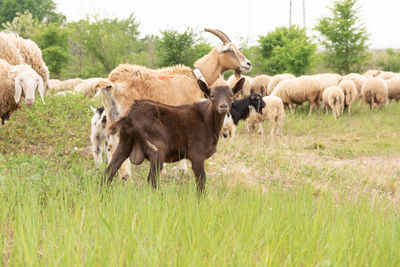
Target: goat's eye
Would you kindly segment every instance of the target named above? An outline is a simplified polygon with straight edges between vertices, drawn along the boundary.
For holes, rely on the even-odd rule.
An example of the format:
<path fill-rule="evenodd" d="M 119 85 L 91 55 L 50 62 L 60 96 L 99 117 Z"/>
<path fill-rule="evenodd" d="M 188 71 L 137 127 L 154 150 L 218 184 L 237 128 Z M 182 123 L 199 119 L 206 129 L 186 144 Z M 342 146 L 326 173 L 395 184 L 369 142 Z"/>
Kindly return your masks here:
<path fill-rule="evenodd" d="M 215 98 L 212 94 L 210 97 L 211 100 L 214 100 Z"/>

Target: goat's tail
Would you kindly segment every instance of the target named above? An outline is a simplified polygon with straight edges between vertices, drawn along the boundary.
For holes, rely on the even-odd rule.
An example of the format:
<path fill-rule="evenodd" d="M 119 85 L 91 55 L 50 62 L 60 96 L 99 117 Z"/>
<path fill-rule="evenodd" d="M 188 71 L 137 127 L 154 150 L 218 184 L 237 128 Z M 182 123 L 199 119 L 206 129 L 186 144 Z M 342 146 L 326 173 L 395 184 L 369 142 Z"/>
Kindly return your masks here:
<path fill-rule="evenodd" d="M 126 123 L 126 118 L 124 117 L 121 118 L 111 123 L 108 127 L 108 133 L 110 136 L 116 134 L 120 128 L 122 128 Z"/>

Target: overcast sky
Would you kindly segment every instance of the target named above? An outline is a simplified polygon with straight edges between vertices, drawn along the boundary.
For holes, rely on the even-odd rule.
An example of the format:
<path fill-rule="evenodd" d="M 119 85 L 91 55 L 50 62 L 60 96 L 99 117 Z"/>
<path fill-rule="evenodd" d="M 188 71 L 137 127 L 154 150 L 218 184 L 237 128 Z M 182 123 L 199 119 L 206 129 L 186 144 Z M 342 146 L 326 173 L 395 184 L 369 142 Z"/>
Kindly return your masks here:
<path fill-rule="evenodd" d="M 257 40 L 259 35 L 265 35 L 276 27 L 281 26 L 287 26 L 289 22 L 289 0 L 276 0 L 272 1 L 264 0 L 201 0 L 197 1 L 187 0 L 165 0 L 161 1 L 149 0 L 129 1 L 125 0 L 54 0 L 58 5 L 58 10 L 67 16 L 68 21 L 75 21 L 83 18 L 88 14 L 97 13 L 104 17 L 111 17 L 126 18 L 132 12 L 140 23 L 139 30 L 142 36 L 149 34 L 159 35 L 160 30 L 171 29 L 181 31 L 188 27 L 200 30 L 206 27 L 219 29 L 225 32 L 234 42 L 239 43 L 239 38 L 250 38 L 253 42 Z M 400 48 L 400 31 L 398 27 L 400 23 L 400 0 L 358 0 L 362 19 L 366 25 L 368 31 L 371 35 L 369 44 L 370 48 Z M 319 18 L 330 14 L 328 6 L 332 6 L 332 0 L 306 0 L 306 29 L 312 29 L 316 24 Z M 292 0 L 292 24 L 303 25 L 303 15 L 302 0 Z M 203 34 L 208 40 L 214 41 L 213 37 Z M 309 35 L 316 33 L 308 30 Z"/>

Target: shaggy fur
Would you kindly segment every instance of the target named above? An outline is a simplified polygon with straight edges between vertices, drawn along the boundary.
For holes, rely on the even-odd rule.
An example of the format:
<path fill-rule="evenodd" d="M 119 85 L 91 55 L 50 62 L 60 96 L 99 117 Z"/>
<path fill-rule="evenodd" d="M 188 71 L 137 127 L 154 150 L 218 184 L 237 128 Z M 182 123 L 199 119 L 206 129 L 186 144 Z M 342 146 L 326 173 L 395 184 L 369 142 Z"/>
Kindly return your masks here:
<path fill-rule="evenodd" d="M 21 64 L 25 61 L 24 60 L 20 52 L 13 42 L 10 42 L 8 35 L 9 37 L 9 35 L 3 32 L 0 32 L 0 59 L 6 60 L 9 64 L 13 65 L 17 65 Z"/>
<path fill-rule="evenodd" d="M 100 81 L 105 79 L 103 78 L 92 78 L 84 80 L 82 82 L 77 84 L 74 88 L 74 91 L 82 93 L 90 97 L 92 97 L 97 93 L 98 87 L 95 87 L 95 85 Z"/>
<path fill-rule="evenodd" d="M 252 86 L 253 78 L 248 76 L 243 75 L 242 77 L 246 78 L 245 79 L 245 83 L 242 90 L 239 94 L 235 95 L 235 100 L 239 99 L 243 99 L 245 97 L 249 96 L 251 92 Z M 236 76 L 235 75 L 231 75 L 228 79 L 228 86 L 232 87 L 236 84 L 238 80 Z"/>
<path fill-rule="evenodd" d="M 13 33 L 6 33 L 8 40 L 14 44 L 20 52 L 23 59 L 23 62 L 31 66 L 33 70 L 35 70 L 42 78 L 45 88 L 48 88 L 49 71 L 42 57 L 42 53 L 40 49 L 35 42 L 29 39 L 24 39 L 20 37 Z"/>
<path fill-rule="evenodd" d="M 349 116 L 351 112 L 351 106 L 358 96 L 358 93 L 355 85 L 353 81 L 349 80 L 342 80 L 339 84 L 338 86 L 341 88 L 344 94 L 345 99 L 344 101 L 344 105 L 345 109 L 347 107 L 348 112 Z"/>
<path fill-rule="evenodd" d="M 377 76 L 377 77 L 381 78 L 385 80 L 388 80 L 398 75 L 398 74 L 391 72 L 385 72 L 387 71 L 383 72 Z"/>
<path fill-rule="evenodd" d="M 295 76 L 291 74 L 286 73 L 284 74 L 278 74 L 272 77 L 271 78 L 268 84 L 267 89 L 266 95 L 271 95 L 276 86 L 282 81 L 290 79 L 294 79 L 295 77 Z"/>
<path fill-rule="evenodd" d="M 157 188 L 157 180 L 164 162 L 175 162 L 185 158 L 189 159 L 192 163 L 192 168 L 195 175 L 198 192 L 203 192 L 206 180 L 203 162 L 215 153 L 224 118 L 231 106 L 233 95 L 243 88 L 244 79 L 240 79 L 233 89 L 226 86 L 217 87 L 213 90 L 209 89 L 203 81 L 199 80 L 199 88 L 212 100 L 177 106 L 167 105 L 150 100 L 136 100 L 122 117 L 110 125 L 109 131 L 112 136 L 120 130 L 120 142 L 104 174 L 103 182 L 109 173 L 108 184 L 112 182 L 113 177 L 123 162 L 128 158 L 135 164 L 140 164 L 146 159 L 150 161 L 150 169 L 147 180 L 152 184 L 153 188 Z"/>
<path fill-rule="evenodd" d="M 394 98 L 397 102 L 398 101 L 400 100 L 400 76 L 397 76 L 387 80 L 388 92 L 388 96 L 389 100 L 393 100 Z"/>
<path fill-rule="evenodd" d="M 324 108 L 327 112 L 328 108 L 332 110 L 333 117 L 334 117 L 336 121 L 338 117 L 343 113 L 344 105 L 344 94 L 341 88 L 337 86 L 332 86 L 327 88 L 323 91 L 322 98 Z"/>
<path fill-rule="evenodd" d="M 15 110 L 19 109 L 25 97 L 26 97 L 25 101 L 27 102 L 29 96 L 30 104 L 33 106 L 36 88 L 39 88 L 41 97 L 43 102 L 44 89 L 41 77 L 29 66 L 24 64 L 13 66 L 4 60 L 0 60 L 0 115 L 3 125 L 8 120 L 10 116 Z M 21 93 L 17 103 L 15 98 L 18 87 Z M 15 84 L 18 82 L 19 86 Z"/>
<path fill-rule="evenodd" d="M 256 127 L 256 123 L 259 123 L 259 133 L 263 134 L 264 132 L 262 122 L 266 120 L 270 121 L 271 124 L 270 135 L 275 135 L 280 136 L 282 135 L 283 123 L 286 116 L 283 101 L 279 97 L 273 96 L 263 96 L 263 100 L 265 103 L 265 107 L 262 111 L 262 114 L 255 112 L 254 108 L 251 108 L 249 119 L 248 118 L 250 128 L 254 130 Z"/>
<path fill-rule="evenodd" d="M 285 80 L 279 83 L 274 90 L 271 95 L 276 96 L 281 98 L 283 102 L 293 113 L 296 105 L 300 105 L 305 102 L 308 102 L 310 107 L 309 116 L 311 115 L 312 111 L 315 107 L 319 108 L 323 89 L 326 84 L 325 83 L 321 84 L 320 79 L 312 76 L 303 76 L 293 79 Z"/>
<path fill-rule="evenodd" d="M 361 89 L 363 84 L 366 80 L 367 78 L 363 75 L 356 73 L 351 73 L 343 77 L 344 80 L 349 80 L 353 81 L 356 87 L 357 91 L 357 99 L 361 99 L 362 98 L 362 94 Z"/>
<path fill-rule="evenodd" d="M 369 78 L 375 77 L 379 76 L 382 72 L 381 70 L 369 70 L 364 73 L 364 77 Z"/>
<path fill-rule="evenodd" d="M 370 110 L 374 107 L 376 107 L 380 108 L 382 104 L 386 103 L 388 100 L 388 87 L 386 82 L 382 79 L 378 77 L 374 77 L 372 78 L 368 78 L 364 83 L 362 87 L 362 94 L 364 99 L 366 103 L 370 105 Z"/>
<path fill-rule="evenodd" d="M 74 79 L 62 80 L 64 81 L 57 80 L 53 81 L 49 84 L 49 88 L 53 91 L 57 92 L 60 91 L 73 90 L 77 84 L 81 83 L 83 80 L 79 78 L 72 78 Z"/>
<path fill-rule="evenodd" d="M 258 75 L 256 76 L 255 76 L 252 83 L 251 92 L 261 94 L 262 96 L 266 96 L 267 94 L 267 89 L 271 76 L 265 75 Z"/>

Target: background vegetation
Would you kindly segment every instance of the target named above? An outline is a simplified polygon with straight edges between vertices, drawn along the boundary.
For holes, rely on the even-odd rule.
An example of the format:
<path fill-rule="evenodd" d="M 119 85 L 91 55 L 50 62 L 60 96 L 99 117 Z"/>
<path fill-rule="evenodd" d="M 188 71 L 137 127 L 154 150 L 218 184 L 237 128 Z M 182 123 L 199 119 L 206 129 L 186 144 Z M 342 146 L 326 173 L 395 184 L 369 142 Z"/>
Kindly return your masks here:
<path fill-rule="evenodd" d="M 92 77 L 104 77 L 119 64 L 124 63 L 138 64 L 153 68 L 182 64 L 192 67 L 195 60 L 210 51 L 212 47 L 202 36 L 206 36 L 200 31 L 189 28 L 182 32 L 171 29 L 160 29 L 160 34 L 156 36 L 147 35 L 140 39 L 140 23 L 133 14 L 126 18 L 104 18 L 95 14 L 75 22 L 66 23 L 66 17 L 58 11 L 53 0 L 22 1 L 18 0 L 3 0 L 0 9 L 0 29 L 16 32 L 26 38 L 30 38 L 37 42 L 43 52 L 44 59 L 51 72 L 51 77 L 63 79 L 77 77 L 85 78 Z M 306 35 L 305 29 L 295 25 L 290 27 L 278 27 L 273 31 L 260 36 L 256 45 L 249 45 L 243 41 L 243 52 L 253 63 L 253 68 L 249 75 L 264 74 L 272 75 L 278 73 L 288 72 L 299 75 L 321 72 L 335 72 L 339 73 L 360 72 L 373 68 L 395 71 L 400 70 L 400 56 L 396 50 L 369 51 L 367 45 L 369 34 L 360 18 L 357 0 L 340 0 L 332 2 L 331 15 L 321 19 L 313 31 L 320 37 Z"/>

